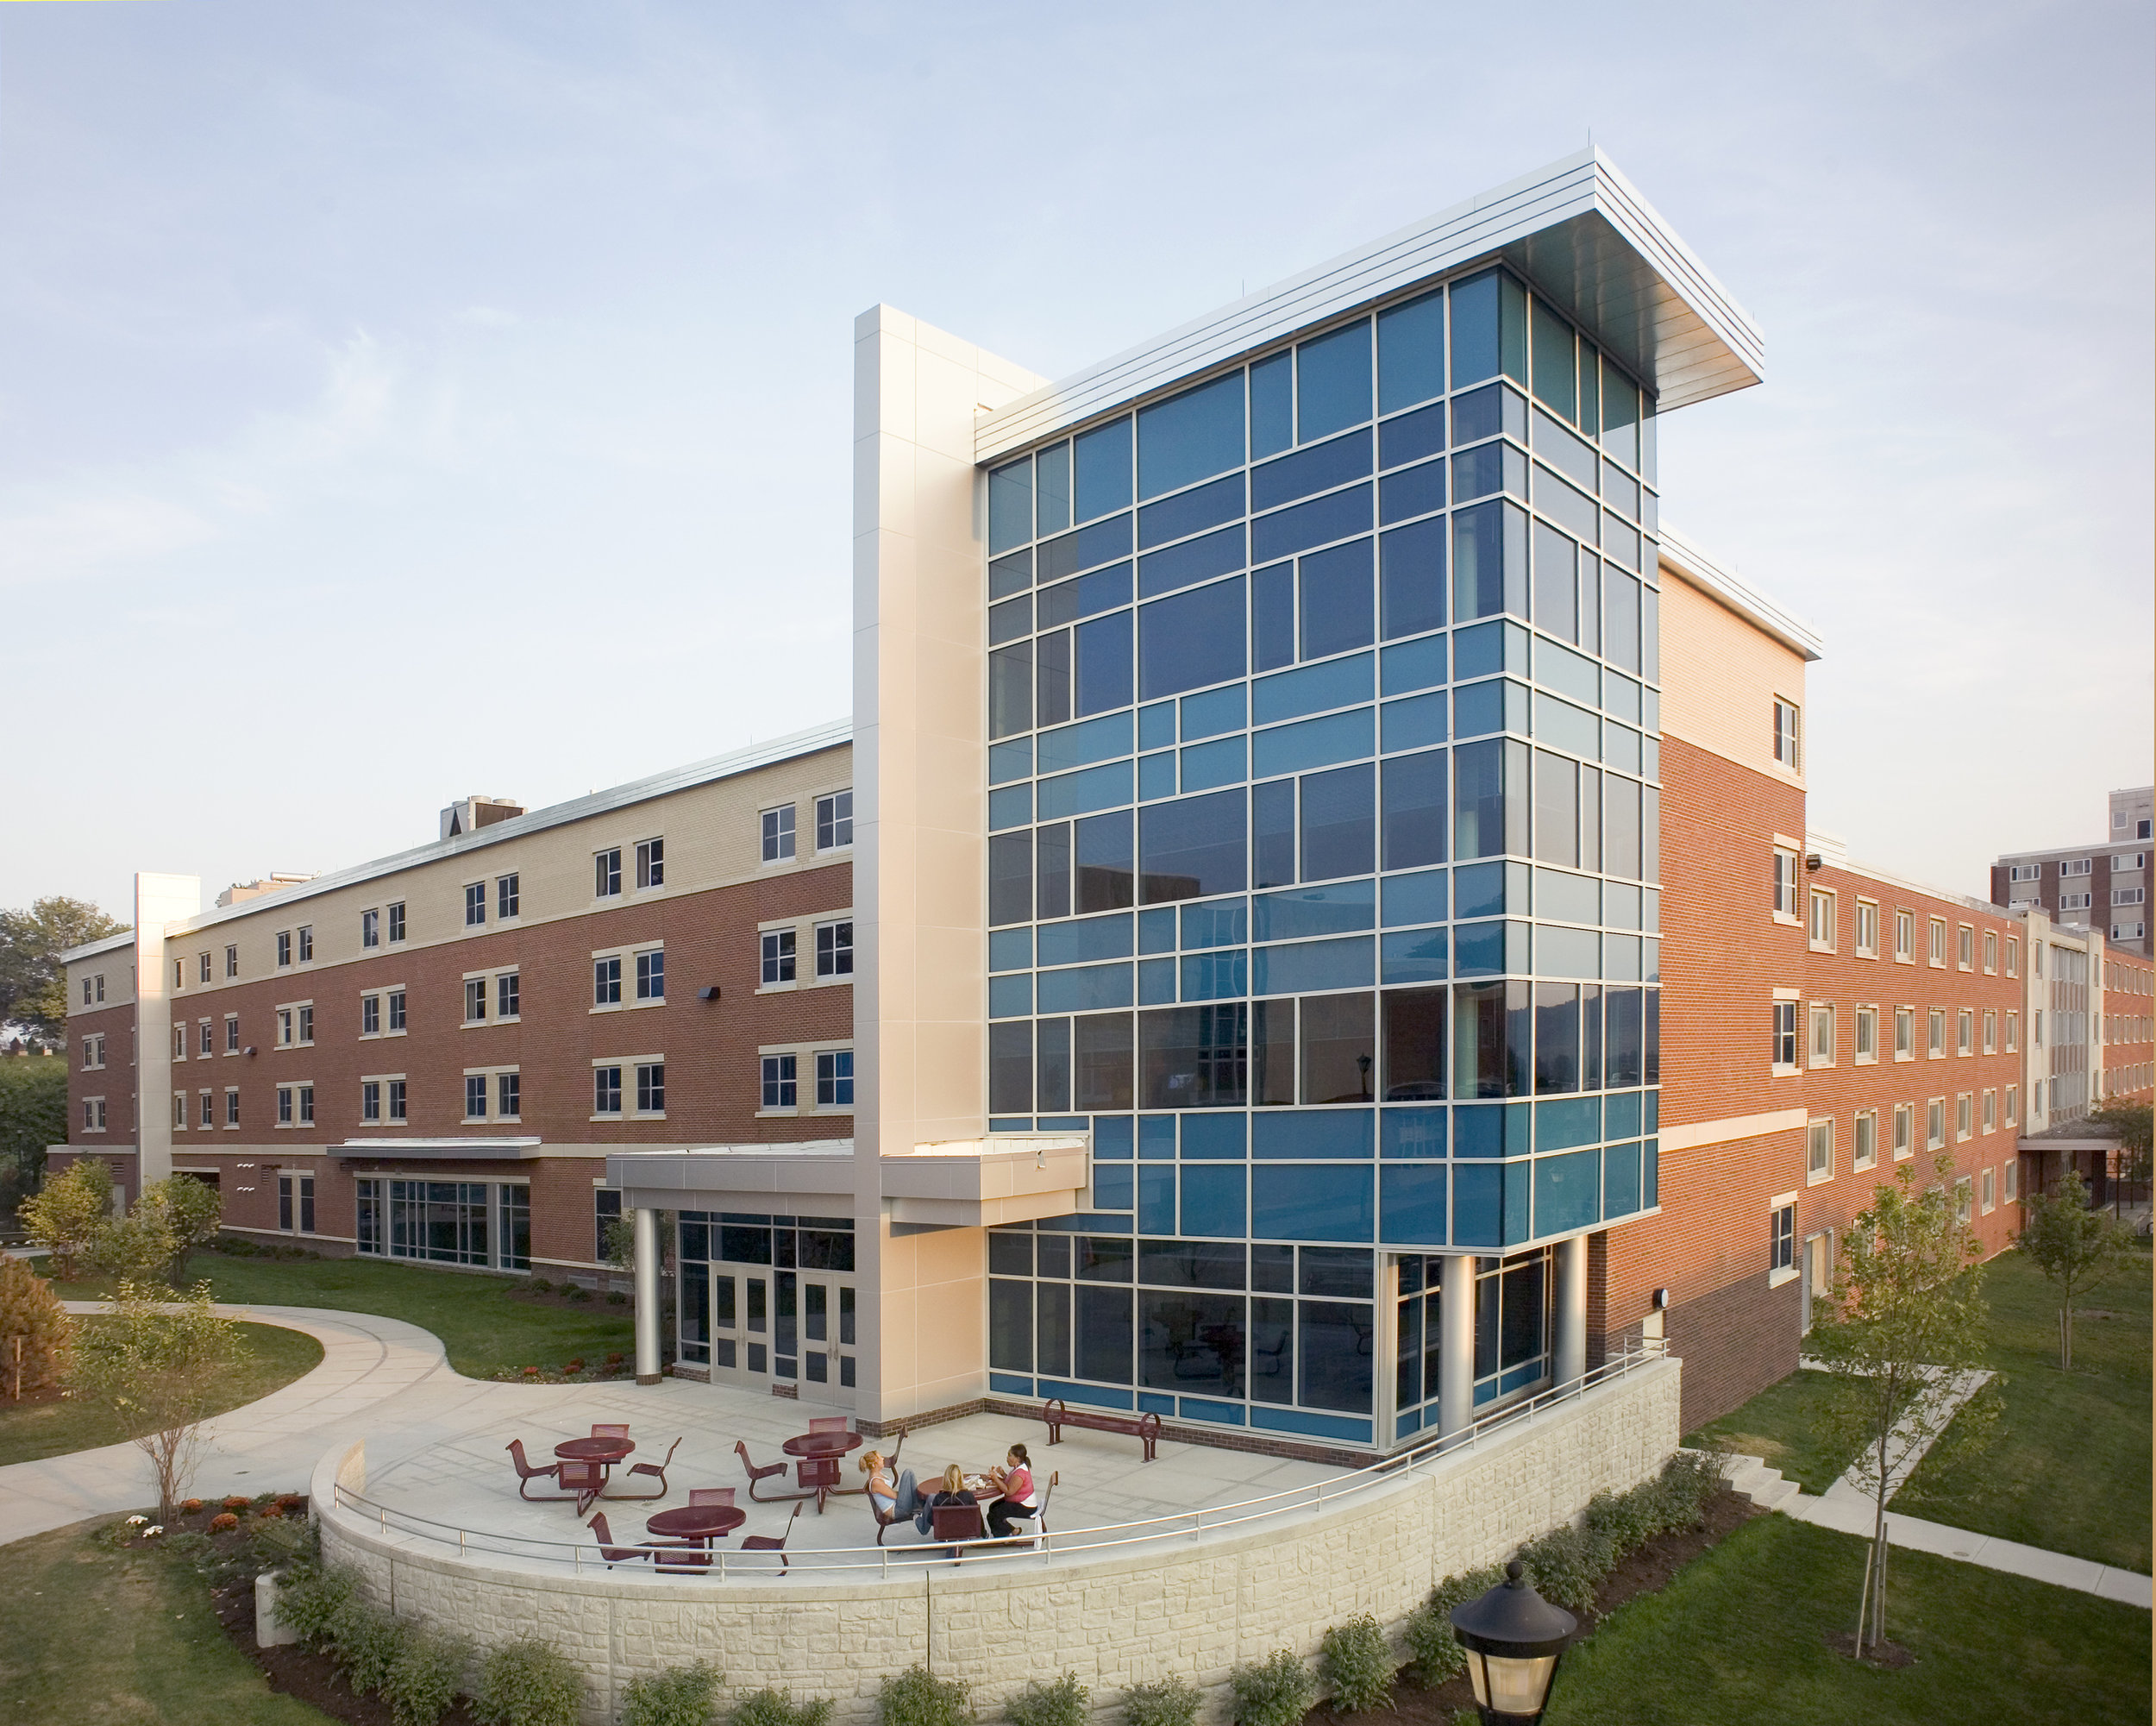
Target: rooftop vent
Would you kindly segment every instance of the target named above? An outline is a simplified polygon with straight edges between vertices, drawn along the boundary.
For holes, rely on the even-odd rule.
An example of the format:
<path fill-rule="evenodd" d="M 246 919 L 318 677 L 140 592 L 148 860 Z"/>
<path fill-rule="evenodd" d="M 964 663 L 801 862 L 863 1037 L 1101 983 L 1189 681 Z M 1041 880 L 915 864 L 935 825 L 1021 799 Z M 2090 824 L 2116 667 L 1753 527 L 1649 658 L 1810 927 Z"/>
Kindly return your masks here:
<path fill-rule="evenodd" d="M 442 809 L 440 817 L 440 838 L 446 839 L 522 815 L 525 807 L 502 798 L 473 794 Z"/>
<path fill-rule="evenodd" d="M 217 908 L 227 908 L 234 905 L 260 898 L 297 884 L 302 884 L 316 878 L 312 874 L 274 871 L 266 876 L 247 883 L 235 882 L 216 895 L 216 905 Z"/>

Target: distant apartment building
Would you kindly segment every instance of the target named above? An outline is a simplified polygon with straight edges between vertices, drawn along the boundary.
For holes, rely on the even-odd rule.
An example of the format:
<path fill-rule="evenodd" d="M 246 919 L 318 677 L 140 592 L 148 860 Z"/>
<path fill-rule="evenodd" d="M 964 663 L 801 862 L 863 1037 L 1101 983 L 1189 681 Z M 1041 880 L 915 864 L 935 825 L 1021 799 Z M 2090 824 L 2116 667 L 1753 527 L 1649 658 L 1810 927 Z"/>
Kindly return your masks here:
<path fill-rule="evenodd" d="M 2152 930 L 2148 896 L 2153 807 L 2156 808 L 2156 789 L 2144 787 L 2110 793 L 2107 838 L 2096 844 L 2011 853 L 2002 856 L 1991 868 L 1990 896 L 2010 908 L 2040 908 L 2055 922 L 2094 928 L 2113 945 L 2146 958 L 2156 957 L 2156 931 Z"/>

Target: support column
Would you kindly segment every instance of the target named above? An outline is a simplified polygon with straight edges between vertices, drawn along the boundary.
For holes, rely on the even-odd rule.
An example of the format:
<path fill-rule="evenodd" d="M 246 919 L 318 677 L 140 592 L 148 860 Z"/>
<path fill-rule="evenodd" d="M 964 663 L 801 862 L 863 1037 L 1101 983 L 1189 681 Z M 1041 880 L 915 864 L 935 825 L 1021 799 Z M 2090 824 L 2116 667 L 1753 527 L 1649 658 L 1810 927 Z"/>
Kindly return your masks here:
<path fill-rule="evenodd" d="M 1441 1435 L 1448 1436 L 1466 1428 L 1473 1419 L 1476 1257 L 1457 1254 L 1442 1258 L 1439 1424 Z"/>
<path fill-rule="evenodd" d="M 1400 1270 L 1399 1254 L 1380 1253 L 1377 1266 L 1373 1337 L 1374 1441 L 1380 1453 L 1391 1450 L 1397 1434 Z"/>
<path fill-rule="evenodd" d="M 1556 1245 L 1556 1293 L 1553 1344 L 1553 1379 L 1555 1387 L 1571 1384 L 1583 1377 L 1586 1370 L 1589 1272 L 1589 1238 L 1583 1234 L 1564 1240 Z"/>
<path fill-rule="evenodd" d="M 661 1378 L 661 1254 L 655 1210 L 641 1208 L 633 1210 L 633 1259 L 635 1269 L 635 1362 L 636 1382 L 640 1384 L 655 1384 Z"/>

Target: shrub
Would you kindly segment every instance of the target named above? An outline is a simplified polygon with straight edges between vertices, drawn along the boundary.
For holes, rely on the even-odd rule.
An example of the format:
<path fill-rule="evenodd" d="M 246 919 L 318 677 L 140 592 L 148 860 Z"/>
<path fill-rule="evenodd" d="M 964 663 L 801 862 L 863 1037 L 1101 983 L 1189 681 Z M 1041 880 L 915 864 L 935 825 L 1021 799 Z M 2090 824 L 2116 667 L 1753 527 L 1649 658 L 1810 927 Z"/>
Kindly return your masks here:
<path fill-rule="evenodd" d="M 551 1281 L 544 1277 L 534 1276 L 528 1280 L 525 1286 L 532 1293 L 545 1294 L 552 1292 L 554 1286 Z"/>
<path fill-rule="evenodd" d="M 26 1258 L 0 1258 L 0 1381 L 7 1394 L 39 1393 L 59 1388 L 65 1380 L 71 1360 L 73 1325 L 47 1279 L 37 1273 Z M 19 1338 L 21 1354 L 15 1353 Z"/>
<path fill-rule="evenodd" d="M 1523 1546 L 1518 1553 L 1535 1588 L 1544 1597 L 1581 1616 L 1592 1610 L 1596 1586 L 1615 1565 L 1615 1550 L 1608 1536 L 1592 1528 L 1560 1527 Z"/>
<path fill-rule="evenodd" d="M 606 1363 L 610 1367 L 622 1365 L 625 1359 L 624 1354 L 617 1352 L 609 1353 L 606 1359 Z"/>
<path fill-rule="evenodd" d="M 1123 1714 L 1125 1726 L 1194 1726 L 1201 1699 L 1199 1690 L 1178 1673 L 1158 1682 L 1131 1686 L 1125 1693 Z"/>
<path fill-rule="evenodd" d="M 607 1303 L 617 1306 L 626 1304 L 627 1296 L 618 1289 L 608 1292 L 605 1297 Z"/>
<path fill-rule="evenodd" d="M 1666 1461 L 1656 1484 L 1660 1488 L 1664 1513 L 1662 1532 L 1677 1532 L 1696 1527 L 1704 1517 L 1706 1508 L 1726 1486 L 1720 1458 L 1697 1451 L 1679 1450 Z"/>
<path fill-rule="evenodd" d="M 879 1702 L 882 1726 L 966 1726 L 976 1717 L 969 1687 L 962 1679 L 940 1680 L 924 1666 L 916 1665 L 896 1677 L 886 1677 L 881 1683 Z"/>
<path fill-rule="evenodd" d="M 405 1626 L 355 1596 L 347 1600 L 334 1614 L 329 1627 L 330 1652 L 355 1696 L 383 1687 L 401 1654 L 411 1633 Z"/>
<path fill-rule="evenodd" d="M 1296 1726 L 1317 1700 L 1315 1685 L 1307 1665 L 1288 1648 L 1277 1649 L 1263 1661 L 1239 1665 L 1231 1672 L 1230 1681 L 1233 1701 L 1232 1719 L 1240 1726 Z"/>
<path fill-rule="evenodd" d="M 1479 1597 L 1504 1579 L 1501 1568 L 1488 1566 L 1445 1578 L 1407 1620 L 1404 1635 L 1418 1683 L 1432 1688 L 1465 1671 L 1465 1654 L 1457 1640 L 1449 1616 L 1451 1609 Z"/>
<path fill-rule="evenodd" d="M 310 1648 L 320 1652 L 329 1644 L 339 1614 L 354 1593 L 355 1579 L 350 1573 L 298 1561 L 286 1572 L 281 1585 L 278 1606 L 279 1617 Z"/>
<path fill-rule="evenodd" d="M 730 1726 L 828 1726 L 833 1706 L 828 1698 L 817 1698 L 796 1704 L 786 1692 L 771 1687 L 758 1691 L 740 1703 L 730 1716 Z"/>
<path fill-rule="evenodd" d="M 1585 1513 L 1586 1527 L 1604 1537 L 1610 1544 L 1614 1558 L 1620 1559 L 1640 1547 L 1661 1531 L 1666 1509 L 1659 1481 L 1646 1481 L 1621 1494 L 1606 1491 L 1595 1495 Z"/>
<path fill-rule="evenodd" d="M 1016 1696 L 1006 1702 L 1006 1713 L 1013 1726 L 1087 1726 L 1088 1688 L 1080 1682 L 1075 1671 L 1068 1670 L 1059 1679 L 1049 1683 L 1031 1681 Z"/>
<path fill-rule="evenodd" d="M 211 1543 L 207 1536 L 198 1532 L 185 1531 L 165 1537 L 164 1549 L 171 1555 L 196 1560 L 211 1548 Z"/>
<path fill-rule="evenodd" d="M 414 1630 L 406 1639 L 382 1686 L 382 1697 L 390 1703 L 396 1726 L 434 1726 L 454 1702 L 459 1683 L 471 1659 L 470 1645 L 461 1639 Z"/>
<path fill-rule="evenodd" d="M 565 1291 L 567 1298 L 573 1302 L 588 1302 L 592 1297 L 590 1290 L 580 1284 L 571 1284 L 567 1287 Z"/>
<path fill-rule="evenodd" d="M 238 1511 L 250 1508 L 253 1500 L 240 1495 L 233 1495 L 226 1497 L 221 1501 L 222 1506 L 226 1511 Z"/>
<path fill-rule="evenodd" d="M 231 1531 L 238 1526 L 238 1516 L 235 1514 L 227 1510 L 213 1517 L 208 1526 L 211 1533 L 223 1533 Z"/>
<path fill-rule="evenodd" d="M 1374 1616 L 1364 1613 L 1326 1630 L 1319 1659 L 1320 1675 L 1336 1712 L 1356 1713 L 1391 1706 L 1395 1662 L 1382 1630 Z"/>
<path fill-rule="evenodd" d="M 581 1706 L 581 1679 L 577 1668 L 552 1644 L 527 1637 L 505 1645 L 486 1655 L 474 1704 L 475 1717 L 495 1726 L 578 1726 Z"/>
<path fill-rule="evenodd" d="M 204 1502 L 198 1498 L 190 1497 L 183 1501 L 179 1508 L 183 1513 L 190 1515 L 198 1514 L 204 1507 Z"/>
<path fill-rule="evenodd" d="M 667 1668 L 657 1673 L 633 1679 L 627 1686 L 622 1718 L 623 1726 L 707 1726 L 713 1714 L 716 1695 L 724 1674 L 700 1660 L 686 1666 Z"/>

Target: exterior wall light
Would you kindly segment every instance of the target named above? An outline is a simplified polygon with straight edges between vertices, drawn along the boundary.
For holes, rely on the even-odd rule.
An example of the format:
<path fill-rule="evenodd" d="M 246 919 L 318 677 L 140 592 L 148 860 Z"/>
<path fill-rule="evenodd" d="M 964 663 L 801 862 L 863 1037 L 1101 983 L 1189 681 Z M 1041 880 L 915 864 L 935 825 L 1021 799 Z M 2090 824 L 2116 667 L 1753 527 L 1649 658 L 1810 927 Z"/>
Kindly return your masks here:
<path fill-rule="evenodd" d="M 1483 1726 L 1532 1726 L 1542 1718 L 1562 1651 L 1578 1625 L 1574 1615 L 1544 1600 L 1525 1578 L 1523 1565 L 1516 1559 L 1506 1566 L 1506 1580 L 1475 1600 L 1453 1609 L 1450 1614 L 1457 1638 L 1466 1652 L 1470 1680 Z"/>

